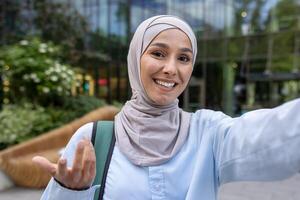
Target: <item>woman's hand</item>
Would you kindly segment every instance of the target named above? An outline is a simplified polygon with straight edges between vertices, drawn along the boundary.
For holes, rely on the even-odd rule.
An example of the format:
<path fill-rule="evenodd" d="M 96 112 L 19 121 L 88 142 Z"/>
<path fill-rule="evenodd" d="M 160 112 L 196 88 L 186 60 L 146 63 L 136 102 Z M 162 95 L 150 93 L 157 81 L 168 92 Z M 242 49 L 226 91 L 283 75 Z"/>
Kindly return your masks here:
<path fill-rule="evenodd" d="M 91 184 L 94 179 L 96 172 L 96 160 L 94 148 L 91 142 L 86 139 L 82 139 L 78 144 L 76 150 L 75 158 L 74 159 L 72 168 L 67 168 L 67 163 L 65 158 L 60 158 L 57 163 L 52 163 L 44 157 L 36 156 L 31 160 L 42 168 L 58 181 L 66 187 L 72 189 L 79 190 L 88 188 Z"/>

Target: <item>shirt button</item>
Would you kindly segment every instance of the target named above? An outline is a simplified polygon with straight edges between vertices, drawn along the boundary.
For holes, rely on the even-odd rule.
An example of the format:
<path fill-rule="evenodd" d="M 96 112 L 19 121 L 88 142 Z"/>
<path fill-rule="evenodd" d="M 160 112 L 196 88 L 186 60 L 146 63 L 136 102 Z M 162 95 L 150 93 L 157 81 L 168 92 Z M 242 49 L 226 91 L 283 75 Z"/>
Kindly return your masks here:
<path fill-rule="evenodd" d="M 155 190 L 159 191 L 160 190 L 160 186 L 159 185 L 155 185 Z"/>

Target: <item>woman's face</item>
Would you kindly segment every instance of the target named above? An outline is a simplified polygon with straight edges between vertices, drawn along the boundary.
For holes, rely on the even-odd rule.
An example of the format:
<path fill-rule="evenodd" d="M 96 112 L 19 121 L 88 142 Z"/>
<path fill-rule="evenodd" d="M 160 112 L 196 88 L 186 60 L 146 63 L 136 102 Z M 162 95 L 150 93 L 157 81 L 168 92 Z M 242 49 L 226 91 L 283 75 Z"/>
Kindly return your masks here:
<path fill-rule="evenodd" d="M 141 58 L 141 80 L 148 97 L 158 105 L 167 105 L 173 102 L 183 91 L 187 85 L 191 75 L 193 67 L 193 56 L 191 43 L 187 35 L 179 29 L 169 29 L 160 33 L 149 45 Z"/>

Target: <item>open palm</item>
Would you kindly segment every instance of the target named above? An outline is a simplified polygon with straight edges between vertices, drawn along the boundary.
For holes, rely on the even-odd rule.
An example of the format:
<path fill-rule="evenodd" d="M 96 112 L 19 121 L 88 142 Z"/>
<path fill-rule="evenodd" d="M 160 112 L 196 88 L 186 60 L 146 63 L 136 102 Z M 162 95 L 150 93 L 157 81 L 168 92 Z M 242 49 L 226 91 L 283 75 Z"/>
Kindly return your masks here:
<path fill-rule="evenodd" d="M 75 156 L 72 167 L 67 167 L 67 160 L 64 158 L 60 158 L 57 163 L 50 162 L 46 157 L 36 156 L 31 160 L 43 169 L 64 186 L 71 189 L 79 190 L 89 188 L 95 176 L 96 172 L 96 160 L 94 148 L 91 142 L 86 139 L 82 139 L 78 144 L 76 150 Z"/>

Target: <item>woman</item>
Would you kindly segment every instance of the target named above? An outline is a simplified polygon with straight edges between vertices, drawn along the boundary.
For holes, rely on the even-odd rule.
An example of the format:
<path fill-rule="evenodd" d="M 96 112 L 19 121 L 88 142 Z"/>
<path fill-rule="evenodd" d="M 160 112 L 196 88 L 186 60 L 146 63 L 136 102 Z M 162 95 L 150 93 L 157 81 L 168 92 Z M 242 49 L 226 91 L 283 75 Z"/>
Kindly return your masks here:
<path fill-rule="evenodd" d="M 250 112 L 238 118 L 231 118 L 222 113 L 209 110 L 200 110 L 195 113 L 188 113 L 178 108 L 177 98 L 188 84 L 196 58 L 197 48 L 196 38 L 188 24 L 175 16 L 155 16 L 145 21 L 137 28 L 130 45 L 128 56 L 128 67 L 130 83 L 133 93 L 131 100 L 126 103 L 115 119 L 115 128 L 116 142 L 107 176 L 104 199 L 134 199 L 141 200 L 145 199 L 198 200 L 212 200 L 217 199 L 217 192 L 220 185 L 232 181 L 269 181 L 287 178 L 300 170 L 300 155 L 297 150 L 300 143 L 300 100 L 295 100 L 274 109 L 267 109 Z M 83 126 L 74 134 L 58 164 L 51 163 L 44 158 L 37 157 L 33 160 L 53 176 L 41 199 L 92 199 L 95 189 L 100 186 L 90 187 L 95 175 L 95 157 L 93 147 L 90 142 L 92 127 L 91 123 Z"/>

